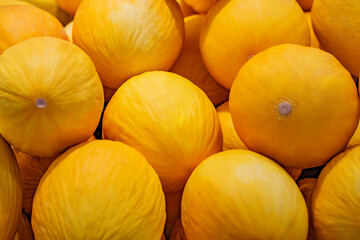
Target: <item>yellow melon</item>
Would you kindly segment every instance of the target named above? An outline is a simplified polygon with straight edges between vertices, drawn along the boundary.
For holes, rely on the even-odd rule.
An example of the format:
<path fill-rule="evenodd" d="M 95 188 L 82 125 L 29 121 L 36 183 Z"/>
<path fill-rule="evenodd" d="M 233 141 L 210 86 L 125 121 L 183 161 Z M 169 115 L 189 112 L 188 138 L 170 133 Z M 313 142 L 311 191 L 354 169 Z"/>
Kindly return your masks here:
<path fill-rule="evenodd" d="M 175 224 L 180 217 L 181 207 L 182 191 L 178 191 L 180 192 L 165 192 L 166 210 L 166 219 L 165 228 L 164 232 L 166 237 L 169 239 L 170 237 Z"/>
<path fill-rule="evenodd" d="M 146 0 L 135 1 L 131 0 L 110 0 L 106 1 L 100 0 L 84 0 L 80 6 L 74 19 L 73 36 L 74 43 L 82 48 L 92 59 L 96 67 L 104 86 L 114 89 L 117 89 L 120 85 L 133 76 L 152 70 L 169 70 L 177 58 L 182 47 L 184 35 L 184 20 L 179 6 L 175 0 L 154 0 L 150 1 Z"/>
<path fill-rule="evenodd" d="M 70 14 L 75 15 L 76 12 L 82 1 L 83 0 L 56 0 L 58 6 L 66 12 Z"/>
<path fill-rule="evenodd" d="M 21 216 L 21 217 L 17 232 L 15 236 L 14 240 L 34 240 L 34 236 L 33 234 L 31 225 L 27 216 L 23 213 Z"/>
<path fill-rule="evenodd" d="M 311 42 L 310 46 L 313 47 L 318 48 L 320 47 L 319 42 L 314 32 L 312 24 L 311 16 L 311 12 L 309 11 L 310 12 L 305 12 L 305 16 L 309 26 L 311 37 Z"/>
<path fill-rule="evenodd" d="M 70 42 L 73 42 L 72 34 L 73 26 L 73 21 L 70 22 L 66 25 L 64 29 Z"/>
<path fill-rule="evenodd" d="M 252 56 L 272 46 L 284 43 L 292 43 L 304 45 L 310 45 L 310 37 L 309 28 L 302 10 L 295 0 L 222 0 L 212 7 L 207 16 L 200 35 L 200 47 L 202 56 L 205 64 L 211 75 L 221 84 L 228 89 L 230 89 L 238 71 Z"/>
<path fill-rule="evenodd" d="M 297 183 L 299 187 L 299 188 L 303 195 L 307 206 L 309 219 L 309 228 L 307 240 L 316 240 L 316 239 L 314 231 L 312 218 L 311 213 L 311 209 L 312 195 L 317 183 L 317 178 L 306 178 L 299 180 Z"/>
<path fill-rule="evenodd" d="M 181 218 L 187 240 L 210 240 L 273 239 L 281 239 L 306 240 L 308 229 L 308 216 L 305 202 L 297 185 L 284 169 L 273 161 L 259 154 L 246 150 L 240 149 L 238 150 L 228 150 L 212 155 L 205 160 L 196 168 L 185 186 L 182 203 Z"/>
<path fill-rule="evenodd" d="M 6 5 L 4 6 L 0 6 L 0 54 L 4 52 L 8 48 L 18 43 L 34 37 L 46 36 L 55 37 L 63 39 L 67 39 L 65 32 L 62 25 L 54 16 L 47 12 L 43 10 L 33 6 L 29 5 Z"/>
<path fill-rule="evenodd" d="M 44 174 L 49 166 L 55 159 L 56 157 L 41 158 L 37 157 L 33 157 L 29 155 L 16 150 L 14 151 L 19 167 L 22 184 L 23 198 L 22 204 L 22 208 L 24 212 L 30 215 L 32 210 L 32 204 L 36 189 L 39 183 L 41 178 Z"/>
<path fill-rule="evenodd" d="M 31 221 L 34 233 L 36 239 L 100 239 L 109 240 L 118 239 L 153 240 L 162 238 L 165 221 L 165 199 L 158 176 L 142 155 L 134 149 L 122 143 L 106 140 L 96 140 L 91 142 L 78 145 L 68 150 L 53 162 L 41 180 L 35 195 Z"/>
<path fill-rule="evenodd" d="M 55 38 L 45 37 L 39 37 L 25 41 L 7 49 L 0 57 L 0 117 L 2 121 L 0 132 L 4 137 L 14 148 L 32 156 L 45 157 L 55 156 L 71 146 L 86 141 L 94 132 L 100 119 L 104 101 L 103 89 L 99 77 L 91 60 L 81 49 L 67 41 Z"/>
<path fill-rule="evenodd" d="M 214 106 L 203 91 L 188 80 L 174 73 L 159 71 L 153 71 L 136 76 L 130 79 L 119 88 L 111 99 L 105 110 L 102 125 L 103 134 L 105 139 L 121 141 L 137 149 L 144 155 L 160 177 L 165 192 L 176 192 L 182 190 L 193 169 L 205 158 L 221 150 L 222 146 L 222 137 L 220 125 Z"/>
<path fill-rule="evenodd" d="M 180 6 L 182 12 L 184 17 L 189 16 L 193 14 L 195 14 L 195 12 L 190 6 L 185 3 L 185 0 L 176 0 Z"/>
<path fill-rule="evenodd" d="M 187 240 L 187 239 L 185 235 L 185 233 L 182 226 L 181 219 L 179 218 L 176 222 L 174 226 L 173 230 L 171 234 L 170 240 Z"/>
<path fill-rule="evenodd" d="M 360 190 L 359 186 L 360 178 L 359 172 L 360 166 L 360 146 L 355 146 L 338 155 L 330 161 L 320 173 L 315 189 L 312 196 L 312 214 L 313 222 L 316 238 L 321 240 L 336 239 L 348 240 L 360 238 L 360 222 L 358 221 L 360 212 L 359 204 L 360 198 Z"/>
<path fill-rule="evenodd" d="M 209 10 L 218 0 L 184 0 L 186 4 L 187 4 L 193 9 L 197 12 L 200 13 L 207 13 Z"/>
<path fill-rule="evenodd" d="M 312 21 L 315 33 L 320 43 L 320 47 L 326 51 L 334 55 L 350 72 L 354 76 L 358 77 L 360 72 L 360 31 L 358 31 L 360 23 L 360 1 L 356 0 L 314 0 L 312 10 Z"/>
<path fill-rule="evenodd" d="M 216 106 L 222 103 L 227 100 L 229 95 L 229 91 L 216 82 L 207 70 L 202 59 L 200 51 L 199 42 L 199 36 L 201 28 L 203 25 L 206 16 L 201 14 L 196 14 L 185 18 L 185 36 L 184 45 L 178 59 L 176 61 L 170 70 L 170 71 L 178 74 L 188 79 L 203 90 L 214 104 Z"/>
<path fill-rule="evenodd" d="M 14 154 L 11 148 L 5 140 L 0 136 L 0 202 L 0 239 L 5 240 L 13 240 L 14 237 L 17 231 L 17 229 L 21 216 L 22 194 L 21 186 L 21 182 L 19 170 Z"/>
<path fill-rule="evenodd" d="M 249 149 L 265 155 L 279 162 L 282 166 L 301 169 L 319 166 L 324 164 L 345 148 L 354 132 L 359 121 L 359 101 L 356 86 L 349 72 L 338 62 L 334 56 L 319 49 L 292 44 L 283 44 L 268 49 L 256 55 L 242 67 L 237 76 L 230 93 L 229 107 L 235 128 L 241 139 Z"/>

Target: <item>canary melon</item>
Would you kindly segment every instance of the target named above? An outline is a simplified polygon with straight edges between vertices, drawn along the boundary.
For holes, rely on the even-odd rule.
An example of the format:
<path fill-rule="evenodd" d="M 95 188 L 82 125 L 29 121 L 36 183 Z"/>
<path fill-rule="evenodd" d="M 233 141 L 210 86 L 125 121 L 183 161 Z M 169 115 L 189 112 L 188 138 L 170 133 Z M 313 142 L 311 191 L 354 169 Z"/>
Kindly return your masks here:
<path fill-rule="evenodd" d="M 176 74 L 162 71 L 154 71 L 141 74 L 130 79 L 119 88 L 111 99 L 105 110 L 102 125 L 104 138 L 123 142 L 135 148 L 144 155 L 160 177 L 165 192 L 177 192 L 182 190 L 193 169 L 204 159 L 222 149 L 222 137 L 220 124 L 213 104 L 202 90 L 188 80 Z"/>
<path fill-rule="evenodd" d="M 187 240 L 210 240 L 273 239 L 300 239 L 305 240 L 308 232 L 308 216 L 305 202 L 297 185 L 284 169 L 273 161 L 261 155 L 248 150 L 239 149 L 224 151 L 210 156 L 198 166 L 190 177 L 185 187 L 182 200 L 181 218 Z"/>
<path fill-rule="evenodd" d="M 143 156 L 133 148 L 118 142 L 106 140 L 96 140 L 91 142 L 80 144 L 71 148 L 57 158 L 51 165 L 41 180 L 35 195 L 31 221 L 34 233 L 36 239 L 100 239 L 109 240 L 118 239 L 149 240 L 162 239 L 165 221 L 165 199 L 158 176 Z"/>
<path fill-rule="evenodd" d="M 21 216 L 22 194 L 21 186 L 21 182 L 19 170 L 14 154 L 9 144 L 0 136 L 0 203 L 0 239 L 5 240 L 13 240 L 14 237 L 17 231 Z"/>
<path fill-rule="evenodd" d="M 295 0 L 223 0 L 215 4 L 208 13 L 200 35 L 200 47 L 202 56 L 205 64 L 211 75 L 222 85 L 228 89 L 230 89 L 235 78 L 241 67 L 253 56 L 269 47 L 284 43 L 291 43 L 310 46 L 310 37 L 309 28 L 302 10 Z"/>
<path fill-rule="evenodd" d="M 265 155 L 277 161 L 283 166 L 293 168 L 309 168 L 323 165 L 346 147 L 359 122 L 359 100 L 356 86 L 350 74 L 334 56 L 319 49 L 292 44 L 282 44 L 268 49 L 256 55 L 242 67 L 237 76 L 230 93 L 229 107 L 235 128 L 241 139 L 249 149 Z"/>
<path fill-rule="evenodd" d="M 59 154 L 69 147 L 87 140 L 92 136 L 99 122 L 104 102 L 103 89 L 99 77 L 91 60 L 81 49 L 67 41 L 56 38 L 44 37 L 39 37 L 25 41 L 7 49 L 0 57 L 0 116 L 1 120 L 0 132 L 9 143 L 16 149 L 32 156 L 41 157 L 51 157 Z"/>
<path fill-rule="evenodd" d="M 115 0 L 84 0 L 80 6 L 74 19 L 73 36 L 74 43 L 83 49 L 92 59 L 96 67 L 104 86 L 114 89 L 117 89 L 120 85 L 133 76 L 152 70 L 169 70 L 177 58 L 182 48 L 184 35 L 184 20 L 179 6 L 175 0 L 138 0 L 140 1 L 126 0 L 121 1 Z"/>

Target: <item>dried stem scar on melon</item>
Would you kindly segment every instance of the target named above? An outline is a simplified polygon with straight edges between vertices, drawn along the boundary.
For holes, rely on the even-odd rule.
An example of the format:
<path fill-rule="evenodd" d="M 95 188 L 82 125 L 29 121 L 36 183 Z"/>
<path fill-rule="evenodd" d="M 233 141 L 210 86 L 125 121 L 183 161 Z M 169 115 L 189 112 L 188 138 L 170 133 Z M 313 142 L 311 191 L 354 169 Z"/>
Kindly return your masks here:
<path fill-rule="evenodd" d="M 38 37 L 20 43 L 6 50 L 0 57 L 0 132 L 4 137 L 14 148 L 32 156 L 45 157 L 55 156 L 71 146 L 85 141 L 94 133 L 99 121 L 103 107 L 104 99 L 102 84 L 91 60 L 81 49 L 69 42 L 55 38 L 45 37 Z"/>
<path fill-rule="evenodd" d="M 236 130 L 241 139 L 249 149 L 265 155 L 277 161 L 284 167 L 299 168 L 303 169 L 323 165 L 335 155 L 344 149 L 356 129 L 359 119 L 359 101 L 356 86 L 350 74 L 334 56 L 319 49 L 292 44 L 283 44 L 268 49 L 256 55 L 243 66 L 237 75 L 230 93 L 229 107 L 233 122 Z"/>

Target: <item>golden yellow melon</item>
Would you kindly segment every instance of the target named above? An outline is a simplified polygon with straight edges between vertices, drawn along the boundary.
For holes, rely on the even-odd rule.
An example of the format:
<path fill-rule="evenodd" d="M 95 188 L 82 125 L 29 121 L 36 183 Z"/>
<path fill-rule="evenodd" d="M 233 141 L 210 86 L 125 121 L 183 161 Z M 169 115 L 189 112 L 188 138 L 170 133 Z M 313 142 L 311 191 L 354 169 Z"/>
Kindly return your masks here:
<path fill-rule="evenodd" d="M 103 89 L 104 87 L 104 92 L 105 102 L 107 102 L 107 104 L 110 100 L 112 96 L 113 96 L 117 89 L 115 89 L 104 86 Z"/>
<path fill-rule="evenodd" d="M 173 230 L 171 234 L 170 240 L 187 240 L 187 239 L 185 235 L 185 233 L 182 226 L 181 219 L 179 218 L 176 222 L 174 226 Z"/>
<path fill-rule="evenodd" d="M 74 43 L 82 48 L 91 58 L 94 62 L 104 86 L 114 89 L 116 89 L 124 82 L 133 76 L 152 70 L 169 70 L 178 57 L 182 47 L 184 35 L 184 20 L 179 5 L 173 0 L 162 0 L 142 1 L 124 0 L 120 1 L 116 0 L 84 0 L 80 6 L 74 19 L 73 36 Z"/>
<path fill-rule="evenodd" d="M 58 6 L 66 12 L 70 14 L 75 15 L 76 12 L 82 1 L 83 0 L 56 0 Z"/>
<path fill-rule="evenodd" d="M 184 0 L 186 4 L 187 4 L 193 9 L 197 12 L 200 13 L 207 13 L 210 9 L 218 0 Z"/>
<path fill-rule="evenodd" d="M 166 237 L 169 239 L 176 222 L 180 217 L 181 207 L 182 191 L 178 191 L 180 192 L 165 192 L 166 210 L 166 220 L 164 232 Z"/>
<path fill-rule="evenodd" d="M 150 240 L 161 239 L 163 232 L 166 217 L 164 196 L 158 176 L 143 156 L 133 148 L 119 142 L 106 140 L 96 140 L 91 142 L 80 144 L 68 150 L 53 162 L 41 180 L 35 195 L 31 220 L 35 238 L 39 240 L 46 239 L 97 239 L 110 240 L 117 239 Z"/>
<path fill-rule="evenodd" d="M 222 103 L 227 100 L 229 95 L 229 91 L 216 82 L 207 70 L 202 59 L 200 51 L 199 42 L 199 36 L 201 28 L 203 25 L 206 16 L 202 14 L 196 14 L 185 18 L 185 36 L 184 45 L 178 59 L 172 67 L 170 71 L 178 74 L 188 79 L 203 90 L 207 95 L 213 103 L 216 106 Z"/>
<path fill-rule="evenodd" d="M 184 17 L 189 16 L 193 14 L 195 14 L 195 12 L 190 6 L 185 3 L 185 0 L 176 0 L 178 4 L 179 4 Z"/>
<path fill-rule="evenodd" d="M 188 240 L 211 240 L 280 239 L 305 240 L 308 232 L 308 216 L 305 202 L 297 185 L 284 169 L 273 161 L 261 155 L 248 150 L 239 149 L 224 151 L 213 155 L 204 160 L 192 173 L 185 187 L 182 201 L 181 218 L 185 233 Z"/>
<path fill-rule="evenodd" d="M 73 21 L 69 22 L 64 28 L 64 29 L 70 42 L 73 42 L 72 34 L 73 28 Z"/>
<path fill-rule="evenodd" d="M 73 17 L 71 14 L 67 13 L 60 8 L 57 3 L 56 0 L 23 0 L 48 12 L 55 16 L 61 23 L 65 25 L 73 19 Z"/>
<path fill-rule="evenodd" d="M 345 148 L 356 128 L 359 121 L 359 101 L 356 86 L 349 72 L 338 62 L 334 56 L 319 49 L 292 44 L 283 44 L 268 49 L 258 54 L 242 67 L 237 76 L 230 93 L 229 107 L 235 128 L 241 139 L 249 149 L 265 155 L 275 160 L 285 167 L 298 168 L 308 168 L 323 165 L 335 155 Z"/>
<path fill-rule="evenodd" d="M 311 209 L 312 195 L 317 183 L 317 178 L 305 178 L 300 180 L 296 183 L 298 184 L 299 188 L 303 195 L 307 206 L 309 219 L 309 228 L 307 240 L 316 240 L 315 234 L 312 221 L 311 213 Z"/>
<path fill-rule="evenodd" d="M 21 178 L 23 195 L 22 208 L 24 212 L 30 215 L 31 213 L 33 200 L 35 193 L 37 187 L 39 183 L 41 178 L 44 174 L 49 166 L 55 159 L 57 157 L 51 157 L 45 158 L 33 157 L 29 155 L 16 150 L 14 150 L 15 155 L 19 166 L 20 174 Z"/>
<path fill-rule="evenodd" d="M 354 133 L 349 142 L 346 148 L 354 147 L 355 146 L 360 144 L 360 124 L 358 124 L 357 128 Z"/>
<path fill-rule="evenodd" d="M 354 76 L 359 76 L 360 70 L 360 31 L 358 31 L 360 23 L 360 1 L 356 0 L 314 0 L 312 11 L 312 19 L 314 31 L 320 43 L 320 47 L 326 51 L 334 55 L 350 72 Z"/>
<path fill-rule="evenodd" d="M 229 109 L 229 101 L 226 101 L 226 102 L 217 107 L 216 109 L 220 122 L 223 138 L 223 150 L 236 149 L 247 149 L 247 148 L 238 135 L 234 127 Z"/>
<path fill-rule="evenodd" d="M 32 5 L 24 1 L 18 0 L 0 0 L 0 6 L 11 5 Z"/>
<path fill-rule="evenodd" d="M 65 32 L 62 25 L 54 16 L 47 12 L 43 10 L 33 6 L 27 5 L 7 5 L 3 6 L 0 6 L 0 54 L 4 52 L 8 48 L 18 43 L 34 37 L 44 36 L 57 37 L 55 38 L 67 39 Z"/>
<path fill-rule="evenodd" d="M 304 45 L 310 45 L 310 37 L 309 28 L 302 10 L 295 0 L 224 0 L 218 2 L 208 13 L 200 35 L 200 47 L 202 56 L 205 64 L 211 75 L 221 84 L 228 89 L 230 89 L 238 71 L 252 56 L 272 46 L 284 43 L 292 43 Z"/>
<path fill-rule="evenodd" d="M 152 71 L 133 77 L 122 85 L 111 99 L 105 110 L 102 125 L 103 134 L 105 139 L 121 141 L 135 148 L 142 153 L 153 167 L 159 176 L 165 192 L 176 192 L 182 190 L 193 169 L 204 159 L 222 149 L 222 137 L 220 125 L 214 106 L 203 91 L 188 80 L 174 73 L 159 71 Z"/>
<path fill-rule="evenodd" d="M 360 211 L 359 207 L 360 195 L 359 183 L 360 179 L 359 171 L 360 167 L 360 146 L 355 146 L 338 155 L 330 161 L 320 173 L 316 186 L 312 196 L 312 211 L 313 223 L 317 239 L 325 240 L 330 239 L 352 240 L 360 238 L 360 226 L 359 217 Z"/>
<path fill-rule="evenodd" d="M 312 5 L 314 0 L 297 0 L 298 3 L 304 11 L 310 11 L 312 7 Z"/>
<path fill-rule="evenodd" d="M 6 50 L 0 57 L 0 116 L 2 123 L 0 127 L 0 132 L 4 137 L 14 148 L 32 156 L 45 157 L 55 156 L 71 146 L 85 141 L 93 134 L 99 122 L 104 102 L 104 97 L 101 82 L 94 66 L 90 59 L 81 49 L 67 41 L 48 37 L 38 37 L 20 43 Z"/>
<path fill-rule="evenodd" d="M 311 37 L 311 43 L 310 45 L 311 47 L 320 48 L 318 39 L 317 38 L 314 32 L 311 19 L 311 12 L 309 11 L 310 12 L 305 12 L 305 16 L 307 20 L 309 26 Z"/>
<path fill-rule="evenodd" d="M 17 232 L 15 236 L 14 240 L 34 240 L 34 236 L 33 234 L 31 225 L 27 216 L 23 213 L 21 216 L 21 217 Z"/>
<path fill-rule="evenodd" d="M 11 148 L 5 140 L 0 136 L 0 203 L 0 239 L 5 240 L 13 240 L 16 233 L 17 229 L 21 216 L 22 195 L 21 186 L 21 182 L 19 170 L 14 154 Z"/>
<path fill-rule="evenodd" d="M 238 135 L 234 127 L 229 109 L 229 103 L 227 100 L 226 102 L 222 104 L 216 108 L 220 122 L 221 127 L 223 136 L 223 150 L 238 149 L 247 149 L 247 148 Z M 301 174 L 302 170 L 300 169 L 289 168 L 285 168 L 286 171 L 292 176 L 295 181 L 298 179 Z"/>

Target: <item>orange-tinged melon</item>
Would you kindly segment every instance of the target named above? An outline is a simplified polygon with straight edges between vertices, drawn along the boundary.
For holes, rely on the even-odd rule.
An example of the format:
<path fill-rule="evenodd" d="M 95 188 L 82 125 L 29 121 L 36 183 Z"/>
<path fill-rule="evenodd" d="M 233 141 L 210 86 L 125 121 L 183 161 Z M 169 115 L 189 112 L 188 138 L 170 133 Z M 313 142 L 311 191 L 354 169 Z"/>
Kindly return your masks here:
<path fill-rule="evenodd" d="M 239 149 L 224 151 L 213 155 L 206 159 L 194 170 L 185 187 L 182 200 L 181 219 L 186 236 L 188 240 L 214 240 L 269 239 L 300 239 L 305 240 L 308 232 L 308 216 L 305 202 L 297 185 L 284 169 L 273 161 L 261 155 L 247 150 Z"/>
<path fill-rule="evenodd" d="M 173 230 L 171 234 L 170 240 L 187 240 L 187 239 L 185 235 L 185 233 L 182 226 L 181 219 L 179 218 L 176 222 L 174 226 Z"/>
<path fill-rule="evenodd" d="M 69 147 L 87 140 L 94 132 L 99 122 L 104 102 L 104 97 L 101 82 L 94 66 L 90 59 L 81 49 L 67 41 L 55 38 L 45 37 L 38 37 L 20 43 L 6 50 L 0 57 L 0 117 L 2 121 L 0 132 L 4 137 L 14 148 L 32 156 L 43 157 L 49 157 L 57 155 Z"/>
<path fill-rule="evenodd" d="M 56 0 L 22 0 L 31 4 L 48 12 L 55 16 L 61 23 L 65 25 L 73 19 L 73 17 L 71 14 L 67 13 L 60 8 L 57 3 Z"/>
<path fill-rule="evenodd" d="M 21 216 L 21 217 L 17 232 L 15 236 L 14 240 L 34 240 L 34 236 L 33 234 L 31 225 L 27 216 L 23 213 Z"/>
<path fill-rule="evenodd" d="M 73 21 L 69 22 L 64 28 L 64 29 L 70 42 L 73 42 L 72 34 L 73 28 Z"/>
<path fill-rule="evenodd" d="M 297 0 L 298 3 L 304 11 L 310 11 L 312 7 L 312 5 L 314 0 Z"/>
<path fill-rule="evenodd" d="M 309 228 L 307 240 L 316 240 L 316 239 L 313 226 L 311 214 L 311 209 L 312 195 L 314 190 L 316 186 L 317 178 L 305 178 L 300 180 L 296 183 L 298 184 L 299 188 L 303 195 L 307 206 L 309 219 Z"/>
<path fill-rule="evenodd" d="M 111 99 L 105 110 L 102 125 L 103 134 L 105 139 L 121 141 L 135 148 L 144 155 L 160 177 L 165 192 L 176 192 L 182 190 L 193 169 L 205 158 L 221 150 L 222 146 L 222 136 L 219 121 L 214 106 L 203 91 L 188 80 L 174 73 L 159 71 L 152 71 L 133 77 L 122 85 Z"/>
<path fill-rule="evenodd" d="M 163 231 L 166 217 L 164 196 L 158 176 L 142 155 L 133 148 L 118 142 L 106 140 L 97 140 L 78 145 L 68 150 L 53 162 L 41 180 L 35 195 L 31 221 L 34 233 L 36 239 L 102 239 L 106 240 L 121 239 L 148 240 L 162 239 Z"/>
<path fill-rule="evenodd" d="M 186 4 L 187 4 L 193 9 L 197 12 L 200 13 L 207 13 L 210 9 L 218 0 L 184 0 Z"/>
<path fill-rule="evenodd" d="M 176 0 L 180 6 L 182 12 L 184 17 L 189 16 L 196 13 L 190 6 L 185 3 L 185 0 Z"/>
<path fill-rule="evenodd" d="M 0 6 L 11 5 L 32 5 L 24 1 L 18 0 L 0 0 Z"/>
<path fill-rule="evenodd" d="M 5 240 L 13 240 L 14 237 L 17 231 L 17 229 L 21 216 L 22 195 L 21 186 L 21 181 L 20 177 L 19 168 L 17 164 L 16 159 L 12 150 L 8 143 L 0 136 L 0 203 L 0 239 Z"/>
<path fill-rule="evenodd" d="M 309 168 L 323 165 L 346 147 L 359 122 L 359 101 L 356 86 L 349 72 L 338 62 L 334 56 L 319 49 L 292 44 L 283 44 L 268 49 L 258 54 L 242 67 L 237 76 L 230 93 L 229 107 L 235 128 L 241 139 L 249 149 L 265 155 L 277 161 L 285 167 L 298 168 Z"/>
<path fill-rule="evenodd" d="M 321 48 L 335 56 L 350 72 L 354 76 L 359 76 L 360 70 L 360 31 L 358 30 L 360 25 L 360 1 L 356 0 L 314 0 L 312 10 L 312 20 L 314 31 L 319 41 Z"/>
<path fill-rule="evenodd" d="M 360 238 L 360 224 L 359 220 L 360 208 L 359 209 L 360 193 L 359 185 L 360 179 L 359 171 L 360 167 L 360 146 L 355 146 L 338 155 L 330 161 L 320 173 L 315 189 L 312 196 L 312 206 L 311 206 L 313 222 L 316 238 L 321 240 L 334 239 L 338 239 L 347 240 Z"/>
<path fill-rule="evenodd" d="M 61 23 L 54 16 L 47 12 L 43 10 L 33 6 L 29 5 L 5 5 L 0 7 L 0 54 L 4 52 L 8 48 L 18 43 L 34 37 L 44 36 L 57 37 L 55 38 L 67 39 L 65 32 Z"/>
<path fill-rule="evenodd" d="M 180 217 L 181 207 L 182 191 L 178 191 L 180 192 L 165 192 L 166 210 L 166 220 L 164 233 L 167 238 L 170 239 L 171 234 L 176 222 Z"/>
<path fill-rule="evenodd" d="M 206 20 L 200 35 L 200 47 L 202 56 L 205 64 L 211 75 L 221 84 L 228 89 L 230 89 L 238 71 L 252 56 L 272 46 L 284 43 L 292 43 L 310 46 L 310 37 L 309 28 L 302 10 L 295 0 L 222 0 L 213 6 L 207 15 Z"/>
<path fill-rule="evenodd" d="M 83 0 L 56 0 L 58 6 L 66 12 L 70 14 L 75 15 L 76 12 L 82 1 Z"/>
<path fill-rule="evenodd" d="M 309 26 L 311 37 L 311 43 L 310 45 L 311 47 L 320 48 L 319 42 L 314 32 L 311 19 L 311 12 L 309 11 L 307 12 L 305 12 L 305 16 Z"/>
<path fill-rule="evenodd" d="M 203 25 L 206 16 L 202 14 L 196 14 L 185 18 L 185 36 L 184 45 L 178 59 L 172 67 L 170 71 L 178 74 L 188 79 L 203 90 L 214 104 L 216 106 L 222 103 L 227 100 L 229 95 L 229 91 L 223 87 L 218 83 L 214 80 L 207 70 L 202 59 L 200 51 L 199 42 L 199 36 L 201 28 Z"/>
<path fill-rule="evenodd" d="M 219 118 L 222 131 L 223 139 L 223 150 L 238 149 L 247 149 L 247 148 L 236 132 L 235 128 L 234 127 L 229 109 L 229 101 L 226 101 L 226 102 L 217 107 L 216 110 Z"/>
<path fill-rule="evenodd" d="M 226 102 L 222 104 L 216 108 L 220 122 L 221 127 L 223 136 L 223 150 L 238 149 L 247 149 L 247 148 L 238 135 L 234 127 L 229 109 L 229 103 L 227 100 Z M 289 168 L 285 168 L 285 169 L 293 178 L 296 181 L 299 177 L 301 175 L 302 169 Z"/>
<path fill-rule="evenodd" d="M 147 71 L 156 70 L 169 70 L 178 57 L 182 47 L 184 35 L 184 20 L 179 6 L 175 0 L 141 0 L 137 1 L 129 0 L 110 0 L 106 1 L 100 0 L 84 0 L 80 6 L 74 19 L 73 36 L 74 43 L 82 48 L 92 59 L 96 67 L 104 86 L 114 89 L 116 89 L 129 78 Z"/>
<path fill-rule="evenodd" d="M 41 158 L 37 157 L 33 157 L 31 156 L 16 150 L 14 151 L 19 167 L 22 184 L 23 198 L 22 204 L 22 208 L 24 212 L 30 215 L 31 213 L 33 200 L 35 193 L 37 187 L 39 183 L 41 178 L 44 174 L 49 166 L 55 159 L 56 157 Z"/>

